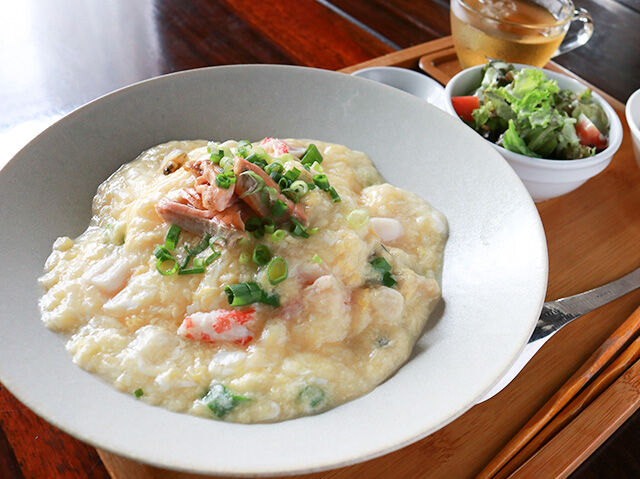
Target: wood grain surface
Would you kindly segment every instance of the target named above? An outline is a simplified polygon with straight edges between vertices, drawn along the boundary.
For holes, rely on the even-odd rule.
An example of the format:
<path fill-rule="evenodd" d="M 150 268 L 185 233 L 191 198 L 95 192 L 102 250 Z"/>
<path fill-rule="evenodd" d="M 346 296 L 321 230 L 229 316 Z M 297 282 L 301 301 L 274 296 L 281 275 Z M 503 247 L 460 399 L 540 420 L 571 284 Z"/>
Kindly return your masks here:
<path fill-rule="evenodd" d="M 562 430 L 536 454 L 509 477 L 513 479 L 524 479 L 545 477 L 556 478 L 565 478 L 618 428 L 630 415 L 640 407 L 640 361 L 636 361 L 617 381 L 594 401 L 591 405 L 566 427 Z M 637 444 L 631 446 L 637 448 Z"/>
<path fill-rule="evenodd" d="M 631 345 L 602 372 L 582 391 L 574 398 L 523 448 L 514 456 L 512 460 L 495 475 L 493 479 L 499 479 L 508 476 L 522 465 L 547 443 L 560 431 L 580 414 L 585 408 L 605 391 L 613 383 L 633 364 L 640 358 L 640 336 L 633 341 Z M 633 313 L 640 316 L 640 308 Z M 624 397 L 620 397 L 620 401 L 626 400 Z"/>
<path fill-rule="evenodd" d="M 26 0 L 3 5 L 3 27 L 0 31 L 0 105 L 0 133 L 4 150 L 9 156 L 40 129 L 77 106 L 124 85 L 159 74 L 203 66 L 238 63 L 289 63 L 338 69 L 391 52 L 391 46 L 318 2 L 274 0 L 262 2 L 237 1 L 117 0 L 106 2 Z M 384 457 L 352 467 L 307 477 L 426 477 L 466 477 L 483 466 L 640 301 L 637 291 L 580 319 L 557 334 L 507 388 L 427 439 Z M 549 299 L 578 292 L 616 278 L 640 264 L 638 248 L 633 248 L 640 232 L 638 174 L 631 157 L 627 127 L 623 145 L 610 168 L 574 193 L 539 205 L 549 244 L 550 258 Z M 40 419 L 0 386 L 0 478 L 105 478 L 109 476 L 95 449 L 78 441 Z M 640 83 L 638 28 L 640 17 L 638 0 L 576 1 L 593 11 L 597 33 L 588 45 L 557 60 L 623 101 Z M 404 48 L 448 33 L 448 1 L 373 0 L 366 2 L 337 0 L 333 3 L 370 28 Z M 615 469 L 617 477 L 637 477 L 640 471 L 637 455 L 628 453 L 629 438 L 639 439 L 640 415 L 636 414 L 606 447 L 595 454 L 595 466 L 585 463 L 574 476 L 582 478 L 597 477 Z M 117 467 L 117 460 L 111 458 L 110 467 Z"/>
<path fill-rule="evenodd" d="M 538 440 L 543 440 L 542 429 L 549 430 L 546 426 L 551 426 L 552 420 L 559 419 L 573 408 L 580 403 L 580 392 L 592 379 L 597 378 L 584 391 L 583 398 L 589 396 L 600 383 L 605 388 L 606 377 L 617 371 L 621 374 L 628 367 L 628 363 L 619 364 L 618 357 L 626 359 L 625 348 L 628 344 L 640 332 L 640 308 L 637 308 L 631 316 L 618 327 L 588 359 L 529 420 L 517 434 L 513 436 L 501 451 L 495 455 L 477 476 L 477 479 L 504 478 L 517 469 L 518 464 L 512 460 L 519 452 L 524 452 L 525 446 L 531 446 Z M 630 356 L 626 361 L 634 363 L 638 352 L 639 338 L 630 346 Z M 613 367 L 607 368 L 610 363 Z M 619 371 L 623 365 L 624 369 Z M 617 377 L 610 379 L 614 381 Z"/>

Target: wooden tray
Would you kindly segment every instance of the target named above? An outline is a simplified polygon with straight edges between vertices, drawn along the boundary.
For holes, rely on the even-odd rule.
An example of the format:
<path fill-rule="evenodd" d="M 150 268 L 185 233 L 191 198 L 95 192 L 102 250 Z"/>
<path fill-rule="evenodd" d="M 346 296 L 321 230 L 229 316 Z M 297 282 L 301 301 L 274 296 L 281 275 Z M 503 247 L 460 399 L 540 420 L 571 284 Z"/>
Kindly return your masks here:
<path fill-rule="evenodd" d="M 495 397 L 474 407 L 449 425 L 424 439 L 397 451 L 369 461 L 340 469 L 295 477 L 308 479 L 405 478 L 449 478 L 470 477 L 479 471 L 606 338 L 640 303 L 640 290 L 629 294 L 573 322 L 551 338 L 512 383 Z M 640 266 L 640 250 L 637 246 L 640 235 L 640 171 L 634 159 L 629 131 L 624 115 L 624 104 L 595 88 L 607 99 L 620 117 L 624 132 L 623 142 L 609 167 L 603 172 L 572 193 L 537 205 L 547 236 L 550 266 L 547 300 L 578 293 L 612 280 Z M 398 66 L 425 71 L 444 84 L 460 69 L 449 36 L 371 60 L 342 70 L 345 74 L 370 66 Z M 134 462 L 103 451 L 98 452 L 113 479 L 181 479 L 206 477 L 164 470 Z M 592 451 L 606 439 L 606 435 L 593 431 L 581 440 L 583 449 L 585 440 L 591 446 L 584 450 Z M 554 444 L 559 454 L 570 451 L 574 444 L 569 435 L 557 437 Z M 548 68 L 577 77 L 554 63 L 549 63 Z M 608 423 L 618 426 L 625 417 L 614 417 Z M 580 464 L 578 460 L 571 469 L 564 471 L 567 475 Z"/>

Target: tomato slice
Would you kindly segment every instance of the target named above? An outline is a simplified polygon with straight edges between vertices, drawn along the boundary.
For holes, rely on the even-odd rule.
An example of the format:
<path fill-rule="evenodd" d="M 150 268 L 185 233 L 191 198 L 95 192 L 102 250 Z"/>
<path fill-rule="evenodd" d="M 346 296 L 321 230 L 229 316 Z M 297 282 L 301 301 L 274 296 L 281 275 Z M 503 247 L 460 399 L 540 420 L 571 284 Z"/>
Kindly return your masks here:
<path fill-rule="evenodd" d="M 607 138 L 604 136 L 587 116 L 581 113 L 576 124 L 576 131 L 581 145 L 596 147 L 596 150 L 601 150 L 607 147 Z"/>
<path fill-rule="evenodd" d="M 456 97 L 452 97 L 451 100 L 453 107 L 456 112 L 463 120 L 468 122 L 472 122 L 473 120 L 472 112 L 476 109 L 480 107 L 479 97 L 474 96 L 460 96 Z"/>

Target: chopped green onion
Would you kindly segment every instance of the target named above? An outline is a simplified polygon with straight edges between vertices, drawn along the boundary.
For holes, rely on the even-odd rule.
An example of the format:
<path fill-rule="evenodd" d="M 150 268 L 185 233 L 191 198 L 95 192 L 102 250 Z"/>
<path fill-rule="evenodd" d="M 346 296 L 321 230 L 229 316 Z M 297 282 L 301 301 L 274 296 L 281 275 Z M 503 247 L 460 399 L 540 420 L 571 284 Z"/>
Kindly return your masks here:
<path fill-rule="evenodd" d="M 185 250 L 187 253 L 187 255 L 185 256 L 183 261 L 181 265 L 180 266 L 180 270 L 185 269 L 187 268 L 190 261 L 193 257 L 190 253 L 189 255 L 189 251 L 186 245 L 185 246 Z"/>
<path fill-rule="evenodd" d="M 220 145 L 220 148 L 222 148 L 224 153 L 224 156 L 231 158 L 234 156 L 231 150 L 230 146 L 226 145 Z"/>
<path fill-rule="evenodd" d="M 134 394 L 136 398 L 140 398 L 144 393 L 142 389 L 140 388 L 139 388 L 134 391 Z"/>
<path fill-rule="evenodd" d="M 219 164 L 224 170 L 229 171 L 227 170 L 232 170 L 234 166 L 234 161 L 232 157 L 230 156 L 225 156 L 220 160 Z"/>
<path fill-rule="evenodd" d="M 217 418 L 222 418 L 242 402 L 251 400 L 250 398 L 233 394 L 227 387 L 221 384 L 215 384 L 210 389 L 202 399 L 202 400 Z"/>
<path fill-rule="evenodd" d="M 384 286 L 391 287 L 395 285 L 396 281 L 393 277 L 391 273 L 392 267 L 383 257 L 375 258 L 369 262 L 374 269 L 382 275 L 382 279 L 381 281 Z"/>
<path fill-rule="evenodd" d="M 156 265 L 157 270 L 160 274 L 165 276 L 172 275 L 178 272 L 179 268 L 179 264 L 178 264 L 177 260 L 171 257 L 172 258 L 158 259 Z M 174 263 L 172 267 L 168 269 L 163 269 L 162 264 L 167 261 L 171 261 Z"/>
<path fill-rule="evenodd" d="M 217 251 L 214 250 L 212 254 L 208 256 L 205 260 L 205 265 L 207 266 L 211 264 L 214 261 L 221 256 L 221 252 Z"/>
<path fill-rule="evenodd" d="M 233 171 L 225 171 L 225 172 L 217 174 L 215 178 L 215 182 L 216 186 L 227 190 L 230 186 L 236 182 L 236 178 Z"/>
<path fill-rule="evenodd" d="M 277 180 L 277 184 L 280 189 L 282 190 L 288 188 L 290 182 L 288 179 L 281 175 L 279 175 L 279 179 Z"/>
<path fill-rule="evenodd" d="M 282 230 L 283 229 L 279 229 L 275 231 L 274 231 L 271 236 L 271 241 L 275 242 L 279 242 L 283 240 L 284 239 L 286 235 L 286 231 Z"/>
<path fill-rule="evenodd" d="M 272 258 L 267 267 L 267 275 L 269 280 L 272 285 L 276 285 L 286 279 L 288 275 L 288 269 L 286 261 L 280 256 L 276 256 Z"/>
<path fill-rule="evenodd" d="M 291 226 L 290 231 L 293 236 L 307 238 L 310 236 L 309 235 L 306 229 L 297 219 L 293 218 L 291 218 L 292 225 Z"/>
<path fill-rule="evenodd" d="M 209 248 L 209 242 L 211 238 L 210 234 L 206 233 L 205 235 L 199 244 L 199 245 L 192 249 L 190 249 L 185 244 L 185 248 L 188 254 L 192 256 L 196 256 L 204 251 L 208 246 Z"/>
<path fill-rule="evenodd" d="M 295 167 L 285 172 L 284 177 L 290 182 L 294 182 L 299 177 L 301 172 L 296 168 Z"/>
<path fill-rule="evenodd" d="M 267 166 L 267 161 L 266 161 L 260 157 L 255 153 L 253 153 L 247 157 L 246 156 L 246 160 L 254 164 L 255 164 L 261 168 L 263 168 Z"/>
<path fill-rule="evenodd" d="M 157 245 L 152 252 L 157 259 L 156 266 L 157 271 L 161 274 L 166 276 L 175 274 L 179 269 L 179 265 L 176 259 L 174 258 L 166 247 L 161 245 Z M 162 266 L 167 261 L 173 262 L 173 266 L 167 269 L 163 269 Z"/>
<path fill-rule="evenodd" d="M 347 225 L 353 229 L 359 229 L 365 226 L 369 219 L 369 215 L 367 211 L 362 209 L 354 209 L 347 215 L 346 219 Z"/>
<path fill-rule="evenodd" d="M 264 229 L 262 221 L 259 217 L 251 217 L 246 220 L 245 226 L 245 230 L 251 233 L 255 238 L 259 239 L 264 236 Z"/>
<path fill-rule="evenodd" d="M 278 159 L 283 163 L 284 163 L 295 160 L 293 156 L 289 153 L 285 153 L 285 154 L 279 156 Z"/>
<path fill-rule="evenodd" d="M 306 409 L 311 409 L 316 407 L 320 405 L 325 399 L 325 393 L 323 389 L 316 385 L 312 385 L 305 386 L 299 393 L 297 398 L 298 402 L 302 403 Z"/>
<path fill-rule="evenodd" d="M 249 260 L 249 256 L 248 253 L 244 252 L 242 252 L 239 256 L 239 262 L 241 265 L 245 265 L 248 264 Z"/>
<path fill-rule="evenodd" d="M 379 258 L 375 258 L 369 262 L 374 269 L 382 273 L 387 272 L 391 272 L 392 268 L 390 264 L 386 261 L 386 259 L 382 257 L 377 257 Z"/>
<path fill-rule="evenodd" d="M 172 225 L 169 229 L 166 235 L 165 240 L 165 247 L 170 251 L 176 248 L 179 237 L 181 231 L 180 227 L 176 225 Z"/>
<path fill-rule="evenodd" d="M 330 187 L 328 191 L 331 197 L 331 198 L 334 203 L 337 203 L 341 201 L 341 199 L 334 187 Z"/>
<path fill-rule="evenodd" d="M 319 173 L 323 173 L 324 171 L 321 165 L 316 160 L 311 166 L 311 168 Z"/>
<path fill-rule="evenodd" d="M 298 198 L 300 198 L 306 194 L 309 190 L 308 186 L 306 182 L 301 180 L 296 180 L 291 184 L 290 189 L 294 191 L 298 196 Z"/>
<path fill-rule="evenodd" d="M 275 170 L 273 170 L 269 175 L 273 180 L 277 185 L 282 177 L 283 178 L 282 174 L 279 172 Z"/>
<path fill-rule="evenodd" d="M 253 152 L 256 154 L 267 163 L 271 163 L 273 161 L 271 157 L 266 152 L 262 147 L 256 146 L 254 147 L 253 148 Z"/>
<path fill-rule="evenodd" d="M 269 296 L 256 282 L 247 282 L 245 283 L 230 284 L 225 287 L 225 291 L 229 304 L 233 306 L 243 306 L 255 303 L 262 303 L 274 306 L 275 307 L 279 307 L 279 299 L 277 295 Z"/>
<path fill-rule="evenodd" d="M 308 235 L 313 235 L 317 233 L 319 230 L 319 228 L 318 227 L 314 227 L 312 228 L 307 230 L 307 232 L 310 234 Z"/>
<path fill-rule="evenodd" d="M 193 266 L 188 269 L 180 269 L 178 272 L 179 275 L 200 274 L 205 272 L 205 267 L 204 260 L 200 258 L 195 258 L 193 261 Z"/>
<path fill-rule="evenodd" d="M 308 189 L 310 190 L 310 191 L 315 189 L 316 187 L 315 183 L 311 182 L 307 182 Z"/>
<path fill-rule="evenodd" d="M 251 147 L 252 143 L 247 140 L 240 140 L 237 144 L 237 146 L 238 148 L 243 147 Z"/>
<path fill-rule="evenodd" d="M 324 191 L 329 191 L 330 185 L 327 176 L 324 174 L 315 174 L 317 175 L 313 175 L 313 180 L 317 187 Z"/>
<path fill-rule="evenodd" d="M 216 164 L 219 164 L 221 159 L 224 157 L 224 151 L 220 149 L 215 153 L 212 152 L 210 157 L 210 161 Z"/>
<path fill-rule="evenodd" d="M 270 234 L 274 232 L 275 230 L 275 222 L 270 218 L 263 218 L 262 221 L 265 233 L 269 233 Z"/>
<path fill-rule="evenodd" d="M 263 194 L 262 198 L 263 202 L 268 203 L 266 204 L 270 205 L 278 199 L 278 192 L 275 188 L 267 186 L 263 187 L 263 192 L 266 192 L 267 197 Z"/>
<path fill-rule="evenodd" d="M 395 285 L 396 281 L 391 274 L 387 272 L 383 274 L 382 279 L 382 284 L 387 287 L 391 287 Z"/>
<path fill-rule="evenodd" d="M 322 259 L 318 254 L 314 254 L 312 258 L 312 259 L 315 263 L 320 264 L 324 261 Z"/>
<path fill-rule="evenodd" d="M 277 218 L 282 216 L 288 209 L 287 204 L 283 201 L 279 199 L 274 202 L 274 203 L 271 209 L 271 212 L 273 216 Z"/>
<path fill-rule="evenodd" d="M 248 238 L 244 237 L 243 237 L 239 239 L 238 238 L 237 244 L 240 246 L 245 246 L 249 244 L 250 242 Z"/>
<path fill-rule="evenodd" d="M 273 172 L 282 173 L 284 169 L 284 168 L 283 164 L 279 161 L 274 161 L 265 167 L 264 170 L 269 175 Z"/>
<path fill-rule="evenodd" d="M 154 256 L 158 259 L 163 261 L 166 260 L 173 260 L 174 258 L 166 247 L 161 245 L 157 245 L 154 249 L 153 252 Z"/>
<path fill-rule="evenodd" d="M 298 204 L 299 200 L 299 195 L 294 191 L 290 188 L 285 188 L 281 190 L 282 194 L 293 202 Z"/>
<path fill-rule="evenodd" d="M 301 163 L 308 169 L 315 161 L 319 164 L 322 163 L 323 159 L 315 144 L 310 144 L 305 151 L 305 152 L 301 158 Z"/>
<path fill-rule="evenodd" d="M 272 256 L 270 251 L 267 246 L 261 244 L 255 247 L 253 251 L 252 258 L 254 263 L 259 266 L 262 266 L 268 263 Z"/>
<path fill-rule="evenodd" d="M 250 232 L 260 228 L 262 225 L 262 220 L 258 217 L 253 216 L 253 217 L 248 218 L 245 223 L 245 230 Z"/>
<path fill-rule="evenodd" d="M 246 191 L 240 195 L 240 199 L 250 195 L 257 193 L 263 189 L 265 185 L 264 179 L 253 171 L 249 171 L 242 172 L 240 176 L 248 176 L 252 178 L 255 182 L 254 187 Z"/>

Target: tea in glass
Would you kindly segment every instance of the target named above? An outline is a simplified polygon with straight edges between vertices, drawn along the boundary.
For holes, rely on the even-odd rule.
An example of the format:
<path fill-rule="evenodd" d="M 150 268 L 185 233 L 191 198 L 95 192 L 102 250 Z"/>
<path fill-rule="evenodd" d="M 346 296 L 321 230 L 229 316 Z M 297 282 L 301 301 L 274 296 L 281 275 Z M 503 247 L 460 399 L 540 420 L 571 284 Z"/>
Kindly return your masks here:
<path fill-rule="evenodd" d="M 489 59 L 500 59 L 510 62 L 527 64 L 542 67 L 558 51 L 572 20 L 577 19 L 583 22 L 583 31 L 561 51 L 563 52 L 586 43 L 592 32 L 592 24 L 587 12 L 575 11 L 571 0 L 451 0 L 451 28 L 456 52 L 463 68 L 485 63 Z"/>

